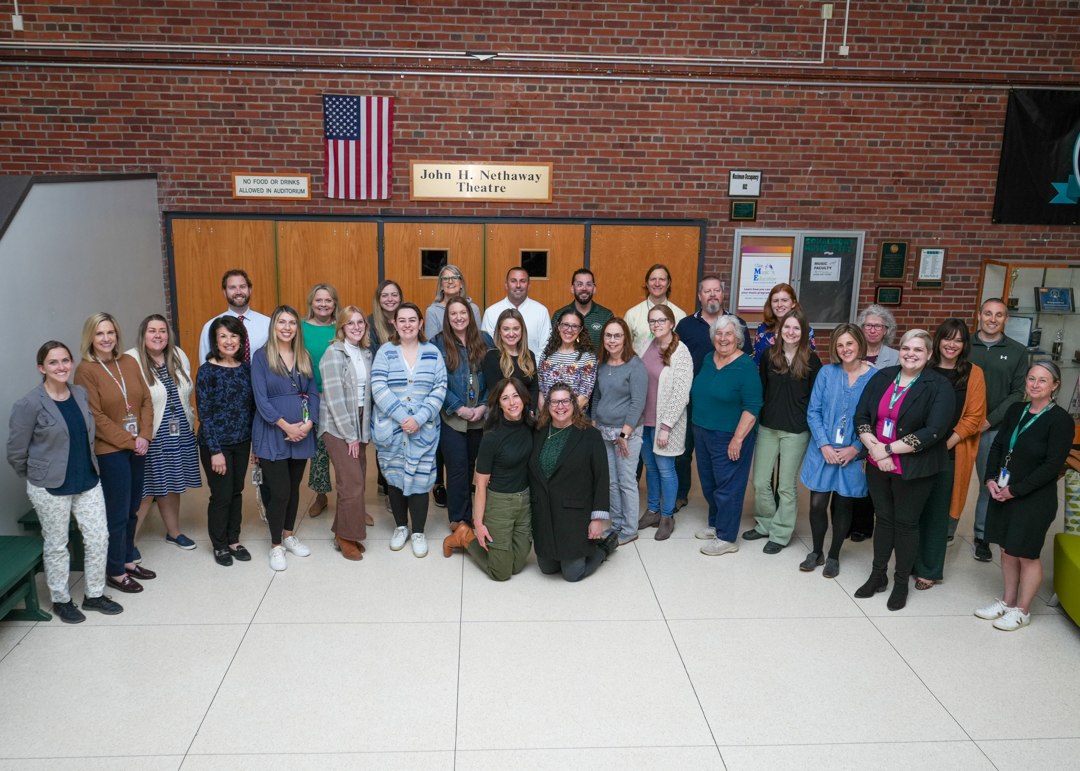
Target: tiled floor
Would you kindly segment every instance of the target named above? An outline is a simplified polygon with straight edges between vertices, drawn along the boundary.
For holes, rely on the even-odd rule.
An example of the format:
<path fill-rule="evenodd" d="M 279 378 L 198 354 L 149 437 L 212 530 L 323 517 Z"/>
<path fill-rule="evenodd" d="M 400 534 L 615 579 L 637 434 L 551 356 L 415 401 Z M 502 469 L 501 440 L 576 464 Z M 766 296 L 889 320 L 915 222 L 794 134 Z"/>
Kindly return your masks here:
<path fill-rule="evenodd" d="M 447 532 L 444 511 L 431 508 L 431 554 L 423 560 L 387 548 L 392 525 L 381 498 L 368 495 L 375 520 L 363 562 L 348 563 L 332 548 L 330 511 L 314 520 L 302 515 L 297 535 L 313 549 L 308 559 L 289 557 L 289 570 L 275 575 L 267 565 L 268 537 L 249 496 L 243 539 L 256 559 L 227 569 L 214 565 L 205 532 L 205 491 L 185 495 L 182 527 L 200 546 L 188 553 L 164 543 L 162 524 L 153 511 L 140 543 L 145 565 L 160 573 L 139 596 L 117 596 L 127 610 L 117 618 L 90 614 L 86 624 L 0 622 L 0 770 L 95 771 L 177 771 L 329 769 L 732 769 L 1072 769 L 1080 767 L 1080 628 L 1047 602 L 1052 594 L 1052 548 L 1044 549 L 1047 577 L 1030 627 L 1013 634 L 995 631 L 971 612 L 1000 594 L 1000 569 L 971 559 L 971 501 L 946 565 L 946 583 L 912 594 L 904 612 L 888 613 L 884 594 L 858 602 L 851 596 L 870 571 L 871 543 L 846 543 L 838 580 L 797 571 L 809 545 L 805 498 L 795 541 L 777 557 L 742 541 L 740 553 L 711 559 L 700 555 L 693 534 L 706 520 L 697 488 L 670 541 L 655 543 L 652 529 L 579 585 L 540 574 L 532 559 L 523 573 L 504 585 L 489 580 L 460 552 L 444 560 L 438 543 Z M 73 595 L 82 597 L 81 577 L 76 574 Z"/>

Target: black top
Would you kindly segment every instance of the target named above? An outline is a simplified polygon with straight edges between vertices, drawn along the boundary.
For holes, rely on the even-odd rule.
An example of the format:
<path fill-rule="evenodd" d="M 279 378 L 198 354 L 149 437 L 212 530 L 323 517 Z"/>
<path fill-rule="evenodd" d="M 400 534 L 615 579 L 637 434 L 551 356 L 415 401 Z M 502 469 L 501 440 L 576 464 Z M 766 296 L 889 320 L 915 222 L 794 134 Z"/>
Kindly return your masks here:
<path fill-rule="evenodd" d="M 198 441 L 213 453 L 220 453 L 222 446 L 234 445 L 251 439 L 255 408 L 251 377 L 251 365 L 246 362 L 231 368 L 207 362 L 198 368 L 195 387 L 196 406 L 199 422 Z"/>
<path fill-rule="evenodd" d="M 966 403 L 967 383 L 961 388 L 956 387 L 958 376 L 957 370 L 939 367 L 934 367 L 934 371 L 946 378 L 953 387 L 954 391 L 954 406 L 952 424 L 954 432 L 962 417 Z M 950 459 L 955 460 L 955 447 L 948 450 Z"/>
<path fill-rule="evenodd" d="M 822 363 L 817 354 L 811 351 L 809 360 L 810 370 L 808 376 L 801 380 L 796 380 L 790 371 L 781 375 L 773 366 L 770 351 L 763 353 L 759 368 L 763 391 L 763 402 L 758 418 L 759 424 L 769 429 L 795 433 L 801 433 L 809 431 L 807 415 L 811 392 Z M 779 341 L 774 345 L 780 345 Z"/>
<path fill-rule="evenodd" d="M 495 348 L 490 348 L 485 355 L 482 366 L 482 370 L 489 393 L 505 378 L 500 367 L 500 352 Z M 522 381 L 528 389 L 531 399 L 530 410 L 535 413 L 539 398 L 539 377 L 538 368 L 534 356 L 534 371 L 532 377 L 526 377 L 518 365 L 518 356 L 512 356 L 513 366 L 513 376 Z"/>
<path fill-rule="evenodd" d="M 533 449 L 533 432 L 525 424 L 523 420 L 511 421 L 502 416 L 499 425 L 492 430 L 484 433 L 478 452 L 475 469 L 478 474 L 490 475 L 489 491 L 501 493 L 517 493 L 529 488 L 528 461 Z"/>
<path fill-rule="evenodd" d="M 1019 434 L 1008 464 L 1010 475 L 1009 490 L 1015 498 L 1040 497 L 1035 495 L 1045 489 L 1049 502 L 1056 506 L 1057 499 L 1056 485 L 1058 474 L 1065 464 L 1072 446 L 1075 424 L 1068 412 L 1059 406 L 1055 405 Z M 1030 403 L 1014 403 L 1007 411 L 989 453 L 984 482 L 998 477 L 1005 459 L 1013 432 L 1020 420 L 1026 425 L 1031 420 Z"/>
<path fill-rule="evenodd" d="M 944 470 L 949 459 L 945 441 L 953 430 L 954 392 L 948 380 L 930 368 L 925 368 L 916 381 L 911 383 L 899 407 L 897 424 L 893 441 L 901 441 L 913 447 L 914 451 L 903 456 L 900 466 L 902 479 L 914 479 L 932 476 Z M 898 364 L 878 371 L 864 389 L 855 416 L 856 432 L 876 434 L 879 404 L 902 369 Z"/>
<path fill-rule="evenodd" d="M 93 488 L 98 481 L 90 454 L 91 450 L 87 436 L 87 426 L 78 404 L 73 396 L 63 401 L 54 401 L 66 422 L 69 436 L 67 469 L 63 484 L 56 488 L 47 488 L 47 492 L 59 496 L 80 494 Z"/>

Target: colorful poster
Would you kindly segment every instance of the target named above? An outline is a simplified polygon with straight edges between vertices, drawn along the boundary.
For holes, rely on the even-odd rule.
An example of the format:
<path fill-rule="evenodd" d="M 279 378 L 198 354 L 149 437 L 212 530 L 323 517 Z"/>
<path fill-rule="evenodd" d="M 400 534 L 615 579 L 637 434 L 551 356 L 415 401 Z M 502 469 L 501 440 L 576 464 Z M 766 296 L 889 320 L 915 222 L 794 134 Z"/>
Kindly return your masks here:
<path fill-rule="evenodd" d="M 751 246 L 747 245 L 742 248 L 740 263 L 739 292 L 737 300 L 737 311 L 761 312 L 773 286 L 779 283 L 790 283 L 792 254 L 792 246 Z"/>

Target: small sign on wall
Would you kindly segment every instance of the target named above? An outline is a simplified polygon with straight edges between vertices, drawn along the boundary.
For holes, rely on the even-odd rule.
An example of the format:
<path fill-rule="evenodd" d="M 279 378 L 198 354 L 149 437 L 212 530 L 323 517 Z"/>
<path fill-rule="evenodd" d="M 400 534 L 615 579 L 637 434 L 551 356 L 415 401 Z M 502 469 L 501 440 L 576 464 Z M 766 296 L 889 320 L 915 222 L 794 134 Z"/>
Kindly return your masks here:
<path fill-rule="evenodd" d="M 521 163 L 475 164 L 431 161 L 410 161 L 410 201 L 438 201 L 471 200 L 550 203 L 552 199 L 552 163 L 533 164 Z"/>
<path fill-rule="evenodd" d="M 279 199 L 310 200 L 311 196 L 310 179 L 310 174 L 284 175 L 272 175 L 233 173 L 233 198 Z"/>
<path fill-rule="evenodd" d="M 731 170 L 729 174 L 729 196 L 748 197 L 756 197 L 760 196 L 762 177 L 762 170 Z"/>

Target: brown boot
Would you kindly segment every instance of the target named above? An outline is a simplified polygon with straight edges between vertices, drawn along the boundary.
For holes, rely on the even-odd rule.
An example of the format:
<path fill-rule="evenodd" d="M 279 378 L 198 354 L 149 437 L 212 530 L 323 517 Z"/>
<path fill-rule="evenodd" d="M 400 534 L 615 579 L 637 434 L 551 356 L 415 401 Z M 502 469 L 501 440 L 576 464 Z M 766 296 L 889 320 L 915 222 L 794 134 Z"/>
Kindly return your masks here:
<path fill-rule="evenodd" d="M 342 555 L 347 559 L 357 561 L 363 559 L 361 551 L 357 548 L 357 544 L 353 541 L 336 537 L 337 543 L 340 548 Z"/>
<path fill-rule="evenodd" d="M 325 494 L 319 493 L 309 508 L 308 512 L 310 517 L 315 517 L 322 513 L 326 508 L 328 504 L 327 496 Z"/>
<path fill-rule="evenodd" d="M 444 557 L 450 558 L 455 547 L 466 548 L 476 538 L 472 528 L 462 523 L 457 529 L 444 539 L 443 544 L 443 549 Z"/>

